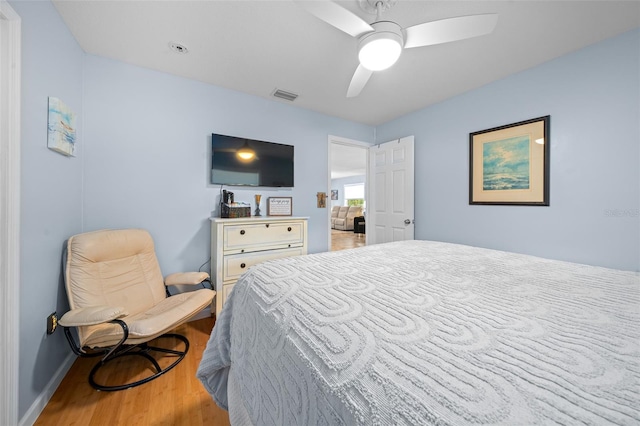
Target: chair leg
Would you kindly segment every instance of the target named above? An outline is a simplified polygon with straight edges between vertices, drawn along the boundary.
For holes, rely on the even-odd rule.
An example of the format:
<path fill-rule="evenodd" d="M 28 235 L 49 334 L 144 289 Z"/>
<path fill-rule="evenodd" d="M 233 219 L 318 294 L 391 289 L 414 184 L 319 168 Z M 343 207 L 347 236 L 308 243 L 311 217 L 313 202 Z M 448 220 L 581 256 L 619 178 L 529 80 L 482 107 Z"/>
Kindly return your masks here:
<path fill-rule="evenodd" d="M 189 343 L 187 338 L 181 335 L 175 334 L 166 334 L 158 337 L 158 339 L 163 338 L 175 338 L 183 342 L 185 346 L 184 350 L 168 349 L 145 344 L 135 345 L 121 346 L 104 358 L 94 366 L 89 375 L 89 382 L 95 389 L 103 391 L 116 391 L 130 388 L 141 385 L 159 377 L 173 368 L 186 356 L 189 348 Z M 156 372 L 150 376 L 140 380 L 120 385 L 110 385 L 100 384 L 95 381 L 95 375 L 103 366 L 116 359 L 122 356 L 140 356 L 150 361 Z M 178 356 L 178 358 L 166 368 L 162 369 L 154 357 L 149 354 L 151 351 Z"/>

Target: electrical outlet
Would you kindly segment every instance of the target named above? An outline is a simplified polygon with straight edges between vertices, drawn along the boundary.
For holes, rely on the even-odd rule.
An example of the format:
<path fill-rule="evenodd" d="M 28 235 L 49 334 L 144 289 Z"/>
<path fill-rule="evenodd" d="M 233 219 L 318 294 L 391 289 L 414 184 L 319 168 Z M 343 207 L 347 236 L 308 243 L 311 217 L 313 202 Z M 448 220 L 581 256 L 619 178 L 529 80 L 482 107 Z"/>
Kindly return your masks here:
<path fill-rule="evenodd" d="M 57 315 L 55 311 L 54 313 L 53 313 L 47 317 L 47 334 L 53 334 L 57 327 Z"/>

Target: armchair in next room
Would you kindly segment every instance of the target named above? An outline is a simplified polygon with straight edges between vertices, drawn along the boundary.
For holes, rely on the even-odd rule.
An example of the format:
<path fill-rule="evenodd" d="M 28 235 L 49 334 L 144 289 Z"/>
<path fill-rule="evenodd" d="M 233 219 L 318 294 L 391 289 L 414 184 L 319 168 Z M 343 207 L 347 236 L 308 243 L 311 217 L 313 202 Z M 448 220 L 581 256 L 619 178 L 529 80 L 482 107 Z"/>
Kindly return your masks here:
<path fill-rule="evenodd" d="M 335 229 L 349 231 L 354 229 L 354 218 L 357 216 L 362 216 L 362 207 L 358 206 L 350 206 L 348 207 L 344 206 L 339 208 L 338 216 L 334 222 L 332 217 L 332 221 L 335 225 Z"/>

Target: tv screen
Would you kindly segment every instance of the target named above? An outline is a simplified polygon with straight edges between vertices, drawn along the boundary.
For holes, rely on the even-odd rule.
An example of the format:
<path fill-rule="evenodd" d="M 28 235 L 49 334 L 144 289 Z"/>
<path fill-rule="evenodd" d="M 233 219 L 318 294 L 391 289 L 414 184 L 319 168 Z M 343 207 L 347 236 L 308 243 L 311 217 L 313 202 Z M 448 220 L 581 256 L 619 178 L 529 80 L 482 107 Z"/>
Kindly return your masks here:
<path fill-rule="evenodd" d="M 294 146 L 217 134 L 212 134 L 212 155 L 211 184 L 242 186 L 289 187 L 294 187 Z"/>

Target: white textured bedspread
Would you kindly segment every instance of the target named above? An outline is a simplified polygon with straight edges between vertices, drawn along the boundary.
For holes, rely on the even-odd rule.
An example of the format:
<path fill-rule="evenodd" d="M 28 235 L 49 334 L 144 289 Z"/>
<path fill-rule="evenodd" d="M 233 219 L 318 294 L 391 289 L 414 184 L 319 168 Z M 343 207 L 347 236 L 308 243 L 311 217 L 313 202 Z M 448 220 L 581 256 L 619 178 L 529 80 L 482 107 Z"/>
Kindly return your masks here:
<path fill-rule="evenodd" d="M 369 246 L 365 248 L 275 260 L 252 267 L 239 281 L 219 316 L 198 370 L 198 376 L 218 404 L 226 409 L 226 379 L 231 366 L 246 408 L 254 425 L 428 425 L 501 424 L 505 425 L 564 424 L 640 424 L 640 274 L 606 269 L 466 246 L 424 241 L 410 241 Z"/>

